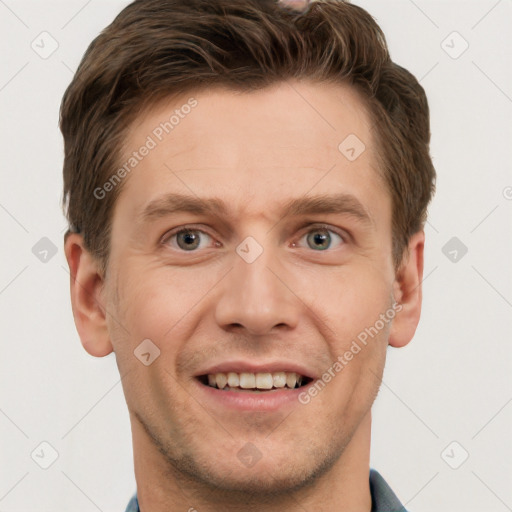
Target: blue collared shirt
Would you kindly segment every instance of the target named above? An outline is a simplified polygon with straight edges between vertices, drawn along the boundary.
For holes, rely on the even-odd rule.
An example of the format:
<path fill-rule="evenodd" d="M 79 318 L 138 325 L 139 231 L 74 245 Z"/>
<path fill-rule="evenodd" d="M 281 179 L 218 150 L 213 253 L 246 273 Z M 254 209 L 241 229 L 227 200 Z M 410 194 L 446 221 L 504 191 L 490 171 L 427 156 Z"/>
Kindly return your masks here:
<path fill-rule="evenodd" d="M 370 475 L 369 479 L 370 483 L 370 489 L 372 500 L 372 507 L 371 512 L 407 512 L 404 506 L 400 502 L 397 497 L 382 476 L 374 469 L 370 469 Z M 140 512 L 136 494 L 134 495 L 130 501 L 126 510 L 126 512 Z"/>

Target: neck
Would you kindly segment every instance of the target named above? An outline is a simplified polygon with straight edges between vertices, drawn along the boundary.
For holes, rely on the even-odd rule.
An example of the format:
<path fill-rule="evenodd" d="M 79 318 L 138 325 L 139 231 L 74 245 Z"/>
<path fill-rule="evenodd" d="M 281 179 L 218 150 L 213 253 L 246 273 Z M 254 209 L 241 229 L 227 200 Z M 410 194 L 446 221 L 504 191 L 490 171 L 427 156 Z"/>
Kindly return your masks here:
<path fill-rule="evenodd" d="M 278 495 L 250 496 L 243 496 L 206 487 L 203 483 L 181 473 L 170 465 L 168 461 L 159 451 L 138 421 L 132 417 L 132 425 L 135 474 L 137 485 L 137 494 L 141 512 L 163 512 L 186 511 L 214 512 L 221 510 L 228 512 L 240 510 L 242 505 L 245 512 L 289 512 L 296 511 L 299 503 L 302 510 L 322 510 L 326 512 L 370 512 L 372 505 L 369 483 L 369 465 L 371 430 L 371 411 L 363 419 L 340 457 L 329 470 L 320 476 L 309 486 Z"/>

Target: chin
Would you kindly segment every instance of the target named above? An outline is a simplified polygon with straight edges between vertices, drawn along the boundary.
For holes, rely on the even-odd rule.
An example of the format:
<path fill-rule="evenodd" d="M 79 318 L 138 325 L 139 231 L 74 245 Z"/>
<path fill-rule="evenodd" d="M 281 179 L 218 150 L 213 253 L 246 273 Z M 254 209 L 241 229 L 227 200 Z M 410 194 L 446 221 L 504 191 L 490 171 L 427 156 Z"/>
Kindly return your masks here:
<path fill-rule="evenodd" d="M 263 457 L 251 467 L 247 467 L 239 461 L 237 454 L 219 459 L 216 455 L 212 455 L 205 461 L 197 458 L 185 457 L 167 461 L 172 464 L 173 469 L 189 480 L 205 485 L 220 496 L 224 494 L 232 498 L 237 495 L 247 498 L 254 497 L 261 501 L 263 494 L 274 500 L 280 496 L 289 497 L 288 494 L 314 485 L 334 464 L 340 455 L 328 450 L 315 453 L 305 453 L 299 454 L 295 451 L 296 460 L 291 460 L 290 456 L 283 454 L 278 458 L 274 457 L 270 458 Z M 228 461 L 235 461 L 231 465 Z"/>

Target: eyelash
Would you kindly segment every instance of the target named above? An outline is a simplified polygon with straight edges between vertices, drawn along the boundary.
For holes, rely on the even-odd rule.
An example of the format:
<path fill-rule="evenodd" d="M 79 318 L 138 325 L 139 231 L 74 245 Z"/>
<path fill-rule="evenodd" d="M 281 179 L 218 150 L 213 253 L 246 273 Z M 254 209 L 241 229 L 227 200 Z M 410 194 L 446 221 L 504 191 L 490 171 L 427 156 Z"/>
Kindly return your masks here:
<path fill-rule="evenodd" d="M 310 233 L 316 231 L 325 230 L 331 233 L 333 233 L 340 237 L 342 241 L 342 245 L 346 244 L 349 240 L 349 236 L 345 231 L 334 228 L 328 224 L 312 224 L 307 231 L 300 236 L 299 241 Z M 167 245 L 172 238 L 181 233 L 189 231 L 198 232 L 207 235 L 213 239 L 213 236 L 205 230 L 193 225 L 185 225 L 166 233 L 161 239 L 161 245 Z M 197 252 L 197 250 L 186 251 L 178 247 L 177 246 L 176 250 L 183 253 L 190 252 Z M 330 250 L 330 247 L 322 251 L 313 251 L 316 252 L 325 252 Z M 295 241 L 292 246 L 297 247 Z"/>

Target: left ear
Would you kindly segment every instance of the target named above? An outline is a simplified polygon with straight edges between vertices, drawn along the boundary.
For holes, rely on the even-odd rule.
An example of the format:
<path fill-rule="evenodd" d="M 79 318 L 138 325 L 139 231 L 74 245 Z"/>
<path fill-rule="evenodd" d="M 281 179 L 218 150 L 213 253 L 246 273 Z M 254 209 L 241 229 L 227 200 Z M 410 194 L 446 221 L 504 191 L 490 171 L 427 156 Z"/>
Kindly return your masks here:
<path fill-rule="evenodd" d="M 394 347 L 402 347 L 408 344 L 411 340 L 416 330 L 420 317 L 422 301 L 422 284 L 424 260 L 423 261 L 425 236 L 423 229 L 414 234 L 410 239 L 408 246 L 408 250 L 405 254 L 399 270 L 397 271 L 394 284 L 394 297 L 396 302 L 401 305 L 392 323 L 388 343 Z"/>

